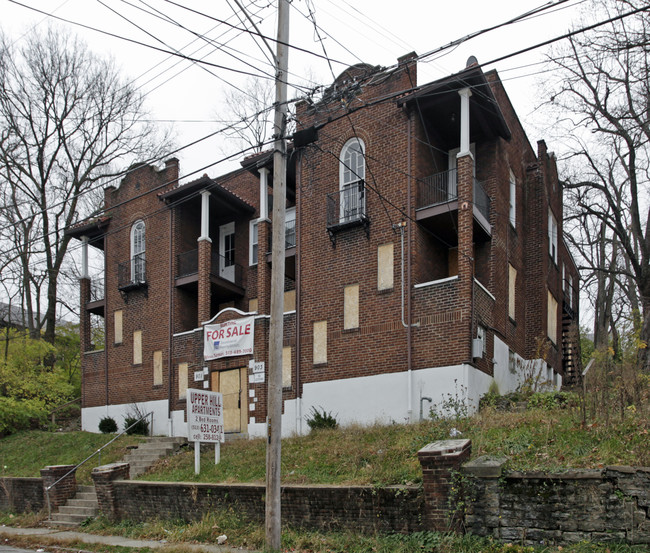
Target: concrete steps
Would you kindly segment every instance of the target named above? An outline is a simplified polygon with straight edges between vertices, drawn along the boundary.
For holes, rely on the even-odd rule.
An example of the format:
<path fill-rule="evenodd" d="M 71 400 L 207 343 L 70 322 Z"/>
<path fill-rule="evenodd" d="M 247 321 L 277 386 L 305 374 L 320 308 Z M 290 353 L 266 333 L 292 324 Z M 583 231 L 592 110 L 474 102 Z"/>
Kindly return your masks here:
<path fill-rule="evenodd" d="M 158 460 L 177 451 L 181 446 L 187 443 L 187 439 L 180 437 L 152 437 L 130 450 L 122 461 L 130 464 L 130 475 L 132 479 L 142 474 Z M 78 527 L 89 518 L 97 517 L 98 511 L 98 503 L 94 486 L 88 486 L 78 485 L 75 497 L 68 500 L 66 504 L 60 507 L 57 512 L 53 513 L 47 523 L 52 525 L 64 527 Z"/>
<path fill-rule="evenodd" d="M 153 437 L 148 439 L 143 443 L 139 444 L 137 448 L 131 449 L 122 461 L 130 464 L 130 479 L 136 478 L 142 474 L 157 461 L 175 452 L 183 445 L 187 443 L 187 439 L 182 437 Z"/>
<path fill-rule="evenodd" d="M 77 527 L 89 518 L 97 517 L 98 511 L 98 504 L 94 486 L 83 486 L 81 485 L 77 487 L 77 493 L 75 497 L 68 500 L 66 504 L 60 507 L 57 512 L 52 513 L 51 517 L 47 522 L 52 525 L 68 527 Z"/>

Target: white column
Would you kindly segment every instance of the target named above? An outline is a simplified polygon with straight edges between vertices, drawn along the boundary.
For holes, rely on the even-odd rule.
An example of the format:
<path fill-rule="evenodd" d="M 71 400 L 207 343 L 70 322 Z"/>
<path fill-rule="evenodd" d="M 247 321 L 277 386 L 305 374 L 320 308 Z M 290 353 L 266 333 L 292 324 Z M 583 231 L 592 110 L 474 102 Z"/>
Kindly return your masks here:
<path fill-rule="evenodd" d="M 461 127 L 460 131 L 460 150 L 457 157 L 461 157 L 470 154 L 471 156 L 470 147 L 470 118 L 469 99 L 472 94 L 469 88 L 465 88 L 458 91 L 461 98 L 461 119 L 460 123 Z"/>
<path fill-rule="evenodd" d="M 206 240 L 210 241 L 209 232 L 209 205 L 210 191 L 204 190 L 200 192 L 202 197 L 201 212 L 201 235 L 198 240 Z"/>
<path fill-rule="evenodd" d="M 260 177 L 260 220 L 268 219 L 268 178 L 269 170 L 263 167 L 259 169 Z"/>
<path fill-rule="evenodd" d="M 81 254 L 82 252 L 81 267 L 81 278 L 89 278 L 88 263 L 88 246 L 89 240 L 87 236 L 82 236 L 81 239 L 82 245 L 82 249 Z"/>

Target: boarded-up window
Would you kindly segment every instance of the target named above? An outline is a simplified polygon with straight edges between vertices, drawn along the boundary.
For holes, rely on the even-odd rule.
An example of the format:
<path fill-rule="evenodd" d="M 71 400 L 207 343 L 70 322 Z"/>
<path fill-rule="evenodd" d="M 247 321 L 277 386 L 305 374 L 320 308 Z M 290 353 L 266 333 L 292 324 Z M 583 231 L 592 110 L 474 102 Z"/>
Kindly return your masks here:
<path fill-rule="evenodd" d="M 351 329 L 359 327 L 359 284 L 346 286 L 344 289 L 344 329 Z"/>
<path fill-rule="evenodd" d="M 142 330 L 138 330 L 133 332 L 133 364 L 135 365 L 142 364 Z"/>
<path fill-rule="evenodd" d="M 283 388 L 291 387 L 292 383 L 292 346 L 284 346 L 282 353 L 282 384 Z"/>
<path fill-rule="evenodd" d="M 159 386 L 163 384 L 163 351 L 155 351 L 153 354 L 153 386 Z"/>
<path fill-rule="evenodd" d="M 319 321 L 313 323 L 313 363 L 318 364 L 327 363 L 327 321 Z"/>
<path fill-rule="evenodd" d="M 253 298 L 249 300 L 249 312 L 257 312 L 258 310 L 258 300 L 257 298 Z"/>
<path fill-rule="evenodd" d="M 392 289 L 394 285 L 394 263 L 393 258 L 394 254 L 393 243 L 381 245 L 378 248 L 378 280 L 377 282 L 378 290 L 385 290 Z"/>
<path fill-rule="evenodd" d="M 557 301 L 549 290 L 548 295 L 548 312 L 547 331 L 549 339 L 554 343 L 557 344 L 557 313 L 558 305 Z"/>
<path fill-rule="evenodd" d="M 186 395 L 188 384 L 188 363 L 180 363 L 178 366 L 178 399 L 186 399 Z"/>
<path fill-rule="evenodd" d="M 114 344 L 121 344 L 123 341 L 123 310 L 119 310 L 114 312 Z"/>
<path fill-rule="evenodd" d="M 515 268 L 509 263 L 509 298 L 508 311 L 510 319 L 515 320 L 516 308 L 516 282 L 517 272 Z"/>
<path fill-rule="evenodd" d="M 283 311 L 286 312 L 296 311 L 296 290 L 291 290 L 284 293 L 284 306 Z"/>

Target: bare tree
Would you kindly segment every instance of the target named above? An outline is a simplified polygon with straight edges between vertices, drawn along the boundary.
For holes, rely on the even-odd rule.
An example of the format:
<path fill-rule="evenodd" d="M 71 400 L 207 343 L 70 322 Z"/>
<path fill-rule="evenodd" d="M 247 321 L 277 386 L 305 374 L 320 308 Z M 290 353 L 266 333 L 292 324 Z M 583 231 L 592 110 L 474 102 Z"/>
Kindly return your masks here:
<path fill-rule="evenodd" d="M 572 204 L 574 221 L 583 227 L 581 259 L 596 287 L 595 304 L 599 311 L 596 323 L 599 331 L 612 332 L 611 322 L 616 316 L 611 307 L 622 298 L 640 302 L 642 314 L 640 338 L 650 346 L 650 242 L 648 210 L 650 135 L 650 6 L 646 0 L 593 0 L 585 11 L 582 24 L 619 17 L 607 24 L 571 38 L 566 46 L 551 53 L 550 60 L 555 78 L 548 79 L 547 97 L 556 114 L 555 130 L 562 129 L 571 149 L 570 164 L 571 170 L 566 179 L 567 204 Z M 649 370 L 647 348 L 641 348 L 640 362 Z M 629 291 L 630 282 L 637 289 Z"/>
<path fill-rule="evenodd" d="M 25 305 L 31 332 L 34 336 L 44 327 L 44 339 L 54 342 L 59 278 L 70 238 L 63 231 L 81 217 L 90 215 L 99 205 L 89 205 L 87 194 L 101 186 L 102 180 L 118 173 L 114 168 L 127 166 L 134 161 L 158 156 L 170 146 L 168 136 L 159 134 L 147 121 L 142 96 L 120 78 L 112 62 L 96 57 L 74 36 L 52 27 L 42 34 L 33 31 L 17 48 L 4 36 L 0 35 L 0 231 L 2 255 L 20 266 Z M 41 295 L 44 310 L 41 314 Z"/>
<path fill-rule="evenodd" d="M 265 79 L 258 79 L 249 77 L 243 87 L 231 89 L 224 94 L 222 113 L 219 115 L 228 125 L 227 136 L 233 140 L 237 149 L 250 149 L 254 152 L 261 152 L 271 137 L 273 120 L 274 85 L 273 81 Z"/>

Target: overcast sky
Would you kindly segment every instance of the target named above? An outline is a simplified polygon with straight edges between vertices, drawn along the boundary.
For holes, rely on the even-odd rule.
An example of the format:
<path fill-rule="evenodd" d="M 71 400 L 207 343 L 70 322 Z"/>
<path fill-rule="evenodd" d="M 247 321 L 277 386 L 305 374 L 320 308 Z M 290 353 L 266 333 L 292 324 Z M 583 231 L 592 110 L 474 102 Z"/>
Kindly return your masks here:
<path fill-rule="evenodd" d="M 175 126 L 178 145 L 188 144 L 222 128 L 225 111 L 219 106 L 227 89 L 243 86 L 248 73 L 272 79 L 268 50 L 260 38 L 241 30 L 253 26 L 237 5 L 244 7 L 263 36 L 276 37 L 276 1 L 259 0 L 181 0 L 182 7 L 169 0 L 22 0 L 25 4 L 61 18 L 166 50 L 176 50 L 215 65 L 208 66 L 181 59 L 143 46 L 59 20 L 6 0 L 0 0 L 2 30 L 18 43 L 30 28 L 53 22 L 81 35 L 95 53 L 113 57 L 125 76 L 144 92 L 153 118 Z M 304 50 L 291 49 L 289 58 L 290 82 L 302 86 L 330 83 L 347 65 L 362 62 L 390 67 L 402 55 L 411 51 L 423 55 L 476 31 L 499 24 L 546 5 L 538 0 L 499 1 L 467 0 L 463 2 L 360 0 L 293 0 L 290 18 L 290 43 Z M 471 54 L 488 70 L 497 68 L 533 144 L 541 137 L 534 110 L 539 100 L 537 91 L 545 48 L 493 64 L 489 61 L 565 33 L 572 25 L 584 0 L 568 0 L 526 20 L 505 26 L 431 56 L 418 65 L 418 82 L 422 84 L 462 69 Z M 193 178 L 204 172 L 214 176 L 237 167 L 237 160 L 210 166 L 236 148 L 217 135 L 179 153 L 182 175 Z"/>

